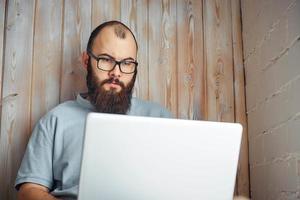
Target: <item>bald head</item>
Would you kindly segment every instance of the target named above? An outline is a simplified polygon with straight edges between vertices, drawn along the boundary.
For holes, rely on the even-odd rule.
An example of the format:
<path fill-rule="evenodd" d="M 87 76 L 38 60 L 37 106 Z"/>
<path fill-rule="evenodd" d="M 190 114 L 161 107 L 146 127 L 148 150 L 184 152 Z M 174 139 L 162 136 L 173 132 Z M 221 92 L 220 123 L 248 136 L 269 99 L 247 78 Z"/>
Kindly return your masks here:
<path fill-rule="evenodd" d="M 121 39 L 125 39 L 131 36 L 134 41 L 136 46 L 136 50 L 138 47 L 137 42 L 135 37 L 131 30 L 124 24 L 122 22 L 116 21 L 109 21 L 99 25 L 99 26 L 94 29 L 90 36 L 87 47 L 87 50 L 91 50 L 93 47 L 95 38 L 105 29 L 110 28 L 112 28 L 114 35 Z"/>

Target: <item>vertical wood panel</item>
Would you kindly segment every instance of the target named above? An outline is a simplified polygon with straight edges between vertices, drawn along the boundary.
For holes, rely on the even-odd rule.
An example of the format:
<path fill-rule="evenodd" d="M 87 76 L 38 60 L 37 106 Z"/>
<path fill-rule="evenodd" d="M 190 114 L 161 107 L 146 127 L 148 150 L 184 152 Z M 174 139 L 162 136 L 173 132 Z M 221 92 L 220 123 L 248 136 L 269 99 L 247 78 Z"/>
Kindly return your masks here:
<path fill-rule="evenodd" d="M 15 199 L 13 184 L 32 127 L 43 114 L 60 102 L 74 98 L 74 94 L 85 89 L 85 72 L 80 61 L 80 54 L 85 49 L 91 30 L 103 22 L 109 20 L 120 20 L 129 26 L 135 34 L 139 45 L 138 59 L 139 63 L 139 73 L 136 83 L 134 95 L 144 99 L 149 99 L 167 106 L 177 118 L 196 119 L 206 119 L 216 121 L 240 122 L 244 127 L 244 131 L 236 189 L 238 194 L 249 196 L 247 127 L 245 108 L 244 85 L 240 19 L 240 0 L 111 0 L 104 0 L 26 1 L 0 1 L 0 62 L 3 66 L 0 70 L 0 78 L 2 93 L 2 100 L 0 146 L 0 199 Z M 5 20 L 5 7 L 7 7 L 7 17 Z M 2 44 L 4 30 L 6 38 Z"/>
<path fill-rule="evenodd" d="M 6 2 L 5 0 L 1 0 L 0 3 L 0 98 L 1 96 L 0 103 L 0 113 L 2 110 L 2 89 L 3 83 L 2 76 L 4 65 L 3 53 L 4 33 L 5 16 L 6 10 Z M 3 176 L 5 175 L 4 170 L 3 172 L 0 167 L 0 184 L 1 185 L 8 185 L 3 182 L 3 181 L 7 177 Z M 5 153 L 5 149 L 2 149 L 0 145 L 0 162 L 1 163 L 3 163 L 5 162 L 3 158 Z M 1 189 L 0 187 L 0 199 L 4 198 L 4 195 L 6 188 Z M 0 144 L 1 146 L 2 145 L 2 141 L 4 137 L 2 131 L 0 133 Z M 0 114 L 0 131 L 1 129 L 1 118 L 2 116 Z M 1 168 L 3 166 L 0 164 L 0 166 Z"/>
<path fill-rule="evenodd" d="M 127 25 L 128 25 L 134 34 L 137 40 L 139 46 L 138 53 L 138 73 L 136 81 L 133 95 L 143 99 L 149 99 L 149 90 L 148 86 L 149 82 L 148 58 L 148 0 L 121 0 L 121 21 Z"/>
<path fill-rule="evenodd" d="M 0 97 L 2 97 L 2 79 L 3 65 L 3 51 L 4 33 L 5 15 L 6 11 L 5 9 L 6 7 L 6 2 L 5 0 L 1 0 L 0 3 Z M 0 108 L 1 108 L 2 102 L 0 98 Z M 1 118 L 0 117 L 0 122 L 1 122 Z M 0 124 L 1 127 L 1 123 Z M 1 109 L 0 110 L 1 112 Z"/>
<path fill-rule="evenodd" d="M 30 97 L 32 62 L 32 52 L 33 30 L 34 6 L 34 0 L 30 1 L 8 1 L 6 25 L 5 30 L 6 39 L 5 42 L 5 50 L 3 75 L 2 108 L 1 116 L 0 161 L 0 200 L 16 199 L 16 194 L 14 188 L 14 183 L 17 171 L 23 155 L 30 132 Z"/>
<path fill-rule="evenodd" d="M 203 52 L 202 8 L 202 2 L 197 0 L 177 0 L 177 15 L 178 55 L 177 54 L 178 70 L 178 117 L 188 119 L 204 119 L 205 98 L 204 89 Z"/>
<path fill-rule="evenodd" d="M 207 83 L 207 120 L 234 122 L 234 101 L 233 78 L 233 66 L 232 43 L 231 6 L 230 0 L 204 0 L 204 17 L 205 51 L 205 62 L 207 74 L 206 73 Z"/>
<path fill-rule="evenodd" d="M 109 20 L 120 20 L 120 14 L 121 10 L 120 6 L 121 6 L 120 0 L 93 0 L 92 5 L 92 29 L 93 29 L 102 23 Z"/>
<path fill-rule="evenodd" d="M 166 0 L 162 0 L 161 2 L 157 1 L 149 1 L 149 23 L 149 92 L 149 96 L 150 100 L 157 102 L 165 106 L 170 109 L 175 116 L 177 115 L 177 73 L 176 50 L 177 46 L 176 37 L 176 1 Z"/>
<path fill-rule="evenodd" d="M 234 70 L 235 106 L 235 122 L 241 123 L 243 127 L 243 133 L 238 167 L 236 184 L 237 186 L 237 194 L 249 197 L 249 177 L 248 154 L 248 143 L 247 124 L 246 113 L 245 96 L 244 77 L 243 54 L 242 44 L 241 21 L 241 11 L 240 0 L 232 0 L 232 22 L 233 48 Z"/>
<path fill-rule="evenodd" d="M 61 68 L 60 69 L 61 62 L 62 30 L 62 19 L 63 1 L 57 0 L 51 1 L 37 1 L 36 4 L 35 27 L 34 38 L 34 46 L 33 69 L 32 99 L 32 112 L 31 125 L 33 126 L 40 117 L 59 103 L 59 99 Z"/>
<path fill-rule="evenodd" d="M 75 2 L 71 0 L 66 0 L 64 8 L 64 22 L 63 55 L 61 80 L 60 93 L 60 101 L 62 102 L 66 100 L 74 99 L 78 93 L 82 92 L 87 91 L 86 86 L 86 71 L 83 67 L 81 60 L 81 53 L 85 51 L 87 42 L 91 31 L 91 1 L 83 0 L 79 0 Z"/>

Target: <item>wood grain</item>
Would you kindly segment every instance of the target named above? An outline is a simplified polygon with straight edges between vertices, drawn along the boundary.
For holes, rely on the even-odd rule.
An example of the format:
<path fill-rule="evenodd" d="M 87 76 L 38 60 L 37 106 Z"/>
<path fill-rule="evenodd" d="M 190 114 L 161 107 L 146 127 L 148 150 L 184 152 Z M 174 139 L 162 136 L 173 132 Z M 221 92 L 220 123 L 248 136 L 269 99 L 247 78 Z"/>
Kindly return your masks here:
<path fill-rule="evenodd" d="M 0 3 L 0 97 L 2 97 L 2 74 L 4 66 L 3 59 L 3 51 L 4 33 L 5 16 L 5 12 L 6 2 L 5 0 L 1 0 Z M 0 101 L 0 108 L 1 108 L 2 102 L 1 98 Z M 0 117 L 0 122 L 1 122 L 1 118 Z M 1 127 L 1 123 L 0 124 Z M 1 109 L 0 110 L 1 112 Z"/>
<path fill-rule="evenodd" d="M 39 118 L 59 103 L 61 74 L 62 36 L 62 20 L 63 2 L 59 0 L 52 1 L 37 1 L 36 6 L 35 21 L 34 46 L 32 88 L 32 111 L 31 124 L 33 127 Z"/>
<path fill-rule="evenodd" d="M 131 29 L 135 36 L 139 47 L 138 50 L 138 54 L 137 59 L 139 64 L 138 67 L 138 73 L 136 81 L 133 95 L 143 99 L 149 99 L 149 84 L 148 53 L 148 7 L 147 0 L 121 0 L 121 21 L 127 25 Z"/>
<path fill-rule="evenodd" d="M 120 20 L 129 26 L 136 36 L 139 46 L 138 58 L 139 66 L 139 72 L 134 92 L 135 96 L 157 102 L 169 108 L 175 117 L 187 119 L 198 119 L 218 121 L 239 122 L 243 125 L 244 130 L 240 160 L 238 169 L 236 193 L 242 195 L 249 196 L 247 125 L 245 106 L 241 29 L 240 0 L 114 0 L 110 1 L 106 0 L 25 1 L 9 1 L 1 0 L 0 5 L 0 78 L 1 85 L 0 90 L 2 107 L 1 115 L 0 152 L 0 199 L 16 199 L 13 187 L 14 179 L 24 152 L 32 128 L 37 120 L 49 110 L 61 102 L 74 98 L 76 93 L 86 90 L 85 81 L 85 71 L 82 67 L 80 60 L 80 54 L 86 47 L 90 32 L 101 23 L 108 20 Z"/>
<path fill-rule="evenodd" d="M 206 75 L 206 84 L 207 112 L 207 120 L 233 122 L 234 120 L 234 99 L 233 76 L 233 66 L 232 43 L 231 5 L 231 0 L 204 0 L 204 21 L 205 47 L 205 65 L 207 74 Z"/>
<path fill-rule="evenodd" d="M 0 143 L 0 199 L 6 200 L 15 199 L 16 197 L 16 193 L 14 189 L 14 183 L 16 176 L 31 130 L 30 131 L 31 84 L 32 62 L 33 24 L 35 2 L 33 0 L 29 1 L 9 1 L 7 7 L 7 14 L 5 32 L 6 37 L 4 43 L 5 48 L 4 61 L 2 92 L 1 128 Z"/>
<path fill-rule="evenodd" d="M 177 48 L 178 78 L 178 117 L 186 119 L 204 119 L 205 99 L 204 87 L 205 87 L 203 62 L 203 45 L 202 2 L 197 0 L 177 0 L 177 42 L 178 46 Z"/>
<path fill-rule="evenodd" d="M 148 35 L 149 39 L 149 99 L 162 105 L 166 106 L 173 114 L 175 117 L 177 114 L 177 73 L 176 50 L 177 46 L 176 37 L 176 2 L 168 0 L 163 0 L 161 1 L 149 1 L 149 31 Z"/>
<path fill-rule="evenodd" d="M 64 10 L 63 48 L 62 65 L 61 81 L 60 90 L 60 103 L 71 99 L 75 99 L 77 94 L 83 92 L 87 92 L 86 83 L 86 71 L 82 64 L 81 59 L 81 53 L 86 50 L 87 43 L 91 30 L 91 1 L 84 0 L 76 1 L 69 0 L 65 1 Z"/>
<path fill-rule="evenodd" d="M 109 0 L 111 1 L 105 0 L 92 0 L 92 29 L 93 29 L 102 23 L 106 21 L 113 20 L 120 20 L 121 7 L 121 0 Z"/>
<path fill-rule="evenodd" d="M 235 114 L 235 122 L 241 123 L 243 127 L 243 133 L 240 153 L 236 184 L 237 194 L 247 197 L 250 197 L 249 187 L 250 189 L 249 181 L 248 148 L 247 117 L 246 119 L 245 91 L 244 73 L 243 56 L 242 38 L 241 25 L 241 10 L 240 0 L 232 0 L 232 26 L 233 50 L 234 72 L 234 82 Z"/>

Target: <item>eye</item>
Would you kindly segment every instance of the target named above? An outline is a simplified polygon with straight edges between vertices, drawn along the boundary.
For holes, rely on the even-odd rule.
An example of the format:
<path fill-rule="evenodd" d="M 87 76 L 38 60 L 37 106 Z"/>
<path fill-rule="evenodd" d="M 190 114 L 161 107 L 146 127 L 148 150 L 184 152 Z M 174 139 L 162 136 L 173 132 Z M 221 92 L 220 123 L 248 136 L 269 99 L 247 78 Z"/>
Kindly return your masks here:
<path fill-rule="evenodd" d="M 133 62 L 128 60 L 126 62 L 126 60 L 122 62 L 123 64 L 124 65 L 129 66 L 133 64 Z"/>
<path fill-rule="evenodd" d="M 110 58 L 104 57 L 100 57 L 102 58 L 98 58 L 103 62 L 112 63 L 115 62 Z"/>

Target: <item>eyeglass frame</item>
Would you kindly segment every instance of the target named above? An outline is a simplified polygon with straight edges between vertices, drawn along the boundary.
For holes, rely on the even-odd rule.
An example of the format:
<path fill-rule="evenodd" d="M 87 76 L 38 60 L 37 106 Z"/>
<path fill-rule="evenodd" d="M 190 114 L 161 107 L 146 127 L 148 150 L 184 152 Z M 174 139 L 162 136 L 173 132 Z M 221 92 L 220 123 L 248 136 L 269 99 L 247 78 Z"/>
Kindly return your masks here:
<path fill-rule="evenodd" d="M 112 59 L 115 63 L 112 69 L 111 70 L 107 70 L 100 68 L 99 64 L 99 60 L 101 59 L 100 55 L 99 57 L 93 54 L 94 53 L 90 50 L 87 50 L 88 55 L 89 55 L 94 58 L 97 62 L 97 68 L 100 70 L 110 72 L 114 70 L 117 65 L 118 65 L 120 71 L 125 74 L 131 74 L 136 73 L 138 65 L 138 64 L 139 63 L 134 60 L 132 60 L 128 61 L 135 64 L 135 68 L 133 72 L 123 72 L 121 68 L 121 64 L 127 59 L 128 59 L 128 58 L 118 61 L 113 58 L 113 57 L 109 55 L 104 55 L 110 58 L 108 59 Z"/>

